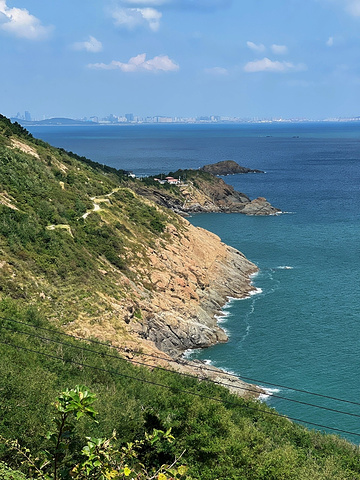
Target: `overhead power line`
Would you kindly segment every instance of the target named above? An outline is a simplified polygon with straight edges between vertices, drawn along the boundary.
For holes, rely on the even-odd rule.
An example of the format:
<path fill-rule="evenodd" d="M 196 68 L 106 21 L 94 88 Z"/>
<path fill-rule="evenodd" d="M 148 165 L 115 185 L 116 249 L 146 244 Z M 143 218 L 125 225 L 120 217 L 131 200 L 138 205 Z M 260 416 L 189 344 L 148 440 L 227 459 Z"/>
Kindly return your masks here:
<path fill-rule="evenodd" d="M 101 352 L 87 348 L 82 347 L 65 342 L 63 342 L 24 331 L 15 330 L 0 324 L 0 328 L 1 328 L 14 333 L 30 336 L 41 340 L 58 344 L 79 350 L 84 352 L 88 352 L 99 355 L 104 356 L 118 360 L 126 361 L 133 364 L 154 368 L 174 374 L 183 376 L 198 380 L 200 378 L 194 375 L 169 369 L 155 365 L 150 365 L 146 363 L 131 359 L 121 357 L 107 353 Z M 344 411 L 332 408 L 314 404 L 294 399 L 288 398 L 275 394 L 271 394 L 273 397 L 287 401 L 320 409 L 335 413 L 356 417 L 360 418 L 359 414 Z M 247 391 L 253 393 L 259 394 L 258 390 L 244 386 L 236 385 L 231 385 L 232 388 Z M 225 387 L 229 387 L 229 384 L 209 378 L 205 378 L 205 381 Z"/>
<path fill-rule="evenodd" d="M 32 353 L 61 361 L 65 363 L 70 363 L 79 366 L 99 371 L 113 375 L 127 378 L 167 389 L 173 391 L 184 393 L 220 403 L 234 406 L 240 408 L 245 408 L 249 410 L 259 412 L 265 415 L 269 415 L 288 420 L 309 425 L 320 428 L 356 436 L 360 437 L 359 433 L 349 431 L 316 423 L 301 419 L 282 415 L 274 411 L 264 410 L 260 408 L 252 407 L 247 404 L 241 404 L 209 396 L 203 394 L 172 386 L 162 384 L 148 380 L 118 372 L 97 367 L 73 360 L 67 359 L 17 345 L 12 344 L 9 342 L 0 341 L 1 344 L 12 347 L 19 350 L 23 350 Z"/>
<path fill-rule="evenodd" d="M 128 348 L 116 346 L 96 340 L 69 334 L 44 327 L 37 326 L 20 321 L 4 317 L 0 315 L 0 319 L 19 324 L 29 327 L 45 331 L 75 339 L 111 348 L 126 353 L 130 353 L 135 355 L 139 355 L 165 361 L 171 363 L 176 363 L 182 365 L 185 363 L 180 359 L 174 359 L 168 356 L 162 356 L 145 353 Z M 238 374 L 230 373 L 222 370 L 222 374 L 259 385 L 267 385 L 273 387 L 281 388 L 292 391 L 319 397 L 352 405 L 360 406 L 360 403 L 341 398 L 326 395 L 319 393 L 280 384 L 268 382 L 269 381 L 255 379 Z M 207 371 L 215 371 L 203 364 L 199 366 L 191 364 L 192 367 Z M 272 394 L 270 395 L 273 397 L 276 395 Z"/>

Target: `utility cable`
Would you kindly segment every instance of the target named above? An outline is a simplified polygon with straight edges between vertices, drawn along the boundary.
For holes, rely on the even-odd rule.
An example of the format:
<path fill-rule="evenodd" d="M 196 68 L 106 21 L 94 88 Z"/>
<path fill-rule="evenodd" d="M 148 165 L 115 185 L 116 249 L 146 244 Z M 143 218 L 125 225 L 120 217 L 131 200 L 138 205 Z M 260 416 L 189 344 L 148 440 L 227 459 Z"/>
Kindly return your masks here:
<path fill-rule="evenodd" d="M 74 335 L 69 334 L 55 330 L 26 323 L 18 320 L 14 320 L 0 315 L 0 319 L 34 328 L 37 329 L 47 331 L 52 333 L 95 344 L 100 345 L 136 355 L 151 357 L 158 360 L 163 360 L 172 363 L 183 365 L 182 361 L 178 359 L 174 359 L 169 356 L 167 357 L 158 356 L 153 354 L 149 354 L 127 348 L 115 346 L 107 343 Z M 230 377 L 235 377 L 241 380 L 249 381 L 258 385 L 264 384 L 269 386 L 281 388 L 319 397 L 344 403 L 360 406 L 360 403 L 336 397 L 326 395 L 306 390 L 273 383 L 263 380 L 258 380 L 237 374 L 233 374 L 225 371 L 221 373 Z M 204 365 L 198 366 L 192 364 L 191 366 L 202 370 L 214 372 L 214 370 Z"/>
<path fill-rule="evenodd" d="M 7 330 L 13 333 L 17 333 L 37 338 L 41 340 L 58 344 L 82 351 L 104 356 L 118 360 L 126 361 L 130 363 L 160 370 L 194 379 L 199 380 L 199 377 L 183 372 L 179 372 L 155 365 L 151 365 L 131 359 L 120 357 L 88 348 L 80 347 L 76 345 L 72 345 L 69 343 L 63 342 L 27 332 L 17 330 L 17 331 L 0 324 L 0 328 Z M 359 414 L 347 412 L 302 401 L 281 396 L 275 394 L 271 394 L 273 397 L 287 401 L 324 410 L 331 412 L 360 418 Z M 230 387 L 254 393 L 259 393 L 258 390 L 252 389 L 244 386 L 234 385 Z M 230 385 L 222 382 L 207 378 L 205 378 L 205 381 L 225 387 L 229 387 Z"/>
<path fill-rule="evenodd" d="M 241 405 L 241 404 L 205 395 L 176 387 L 166 385 L 125 374 L 89 365 L 49 354 L 17 345 L 14 345 L 8 342 L 0 341 L 1 344 L 47 357 L 61 361 L 65 363 L 70 363 L 75 365 L 92 369 L 113 375 L 119 376 L 164 388 L 170 390 L 188 394 L 220 403 L 242 408 L 281 418 L 296 422 L 303 423 L 317 427 L 360 437 L 360 433 L 357 433 L 323 425 L 304 420 L 282 415 L 274 411 L 268 411 L 246 405 Z"/>

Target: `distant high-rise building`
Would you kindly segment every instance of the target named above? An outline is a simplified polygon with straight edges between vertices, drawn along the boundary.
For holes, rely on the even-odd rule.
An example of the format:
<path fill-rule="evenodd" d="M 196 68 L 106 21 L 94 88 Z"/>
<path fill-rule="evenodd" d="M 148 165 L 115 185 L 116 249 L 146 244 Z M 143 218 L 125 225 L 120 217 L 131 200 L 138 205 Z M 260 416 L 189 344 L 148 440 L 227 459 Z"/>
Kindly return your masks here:
<path fill-rule="evenodd" d="M 103 119 L 107 122 L 114 123 L 118 123 L 118 117 L 112 114 L 111 114 L 106 117 Z"/>
<path fill-rule="evenodd" d="M 25 120 L 27 121 L 31 121 L 31 116 L 30 112 L 26 111 L 25 112 Z"/>
<path fill-rule="evenodd" d="M 159 116 L 155 116 L 154 118 L 153 116 L 154 122 L 155 123 L 172 123 L 173 121 L 172 117 Z"/>
<path fill-rule="evenodd" d="M 133 122 L 134 120 L 134 115 L 132 113 L 129 113 L 125 114 L 126 121 L 129 122 Z"/>

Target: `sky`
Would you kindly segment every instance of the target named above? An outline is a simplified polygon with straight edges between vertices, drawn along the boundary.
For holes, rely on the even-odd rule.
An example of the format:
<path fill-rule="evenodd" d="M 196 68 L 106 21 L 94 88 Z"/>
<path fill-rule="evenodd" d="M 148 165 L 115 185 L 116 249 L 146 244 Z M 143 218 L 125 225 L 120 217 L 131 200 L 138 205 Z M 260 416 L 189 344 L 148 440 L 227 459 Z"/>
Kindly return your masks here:
<path fill-rule="evenodd" d="M 0 0 L 0 113 L 10 117 L 28 110 L 34 118 L 55 117 L 82 117 L 133 114 L 145 117 L 157 115 L 186 117 L 215 115 L 244 118 L 298 118 L 319 119 L 360 116 L 360 0 Z"/>

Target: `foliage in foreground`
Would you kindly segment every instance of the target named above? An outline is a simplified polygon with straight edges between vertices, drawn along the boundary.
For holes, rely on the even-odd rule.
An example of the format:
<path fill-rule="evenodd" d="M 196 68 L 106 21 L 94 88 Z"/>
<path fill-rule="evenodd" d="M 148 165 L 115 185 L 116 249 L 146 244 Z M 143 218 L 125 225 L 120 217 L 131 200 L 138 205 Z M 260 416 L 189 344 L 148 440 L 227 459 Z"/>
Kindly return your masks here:
<path fill-rule="evenodd" d="M 166 432 L 154 429 L 152 434 L 145 433 L 145 439 L 129 443 L 119 448 L 115 448 L 116 432 L 108 439 L 87 437 L 87 443 L 81 451 L 79 463 L 76 464 L 77 452 L 71 449 L 77 422 L 85 415 L 96 421 L 97 412 L 91 407 L 97 395 L 92 394 L 86 387 L 77 385 L 74 389 L 68 389 L 61 393 L 54 403 L 55 413 L 53 420 L 53 429 L 47 433 L 46 438 L 48 442 L 47 449 L 42 452 L 35 458 L 29 449 L 21 447 L 17 441 L 7 440 L 0 436 L 7 446 L 22 458 L 22 464 L 29 469 L 29 473 L 38 480 L 104 480 L 108 479 L 119 480 L 168 480 L 183 479 L 187 469 L 184 465 L 176 466 L 178 459 L 173 460 L 172 465 L 151 466 L 143 464 L 139 459 L 139 453 L 143 450 L 153 450 L 158 442 L 165 441 L 171 442 L 175 439 L 170 433 L 170 429 Z M 2 470 L 10 474 L 5 465 Z"/>
<path fill-rule="evenodd" d="M 90 344 L 61 336 L 55 328 L 52 333 L 39 330 L 50 326 L 31 308 L 19 310 L 14 301 L 0 301 L 0 389 L 0 435 L 9 440 L 18 440 L 22 447 L 27 448 L 37 457 L 48 447 L 47 432 L 51 430 L 52 400 L 69 385 L 84 384 L 98 396 L 92 407 L 101 412 L 96 423 L 86 415 L 77 423 L 69 450 L 75 455 L 76 464 L 80 463 L 85 437 L 111 440 L 113 447 L 119 451 L 124 444 L 142 441 L 147 433 L 155 429 L 166 432 L 170 429 L 177 442 L 158 442 L 153 450 L 139 449 L 139 461 L 145 465 L 171 465 L 175 457 L 185 450 L 181 462 L 188 466 L 187 476 L 198 480 L 233 479 L 260 480 L 360 480 L 360 459 L 359 448 L 338 437 L 308 430 L 285 419 L 268 415 L 269 409 L 266 405 L 241 399 L 218 386 L 157 369 L 152 370 L 133 365 L 105 346 Z M 0 442 L 0 459 L 16 470 L 24 468 L 10 450 Z M 4 320 L 4 318 L 26 322 L 30 327 Z M 117 438 L 111 438 L 115 429 Z M 42 338 L 33 337 L 34 333 Z"/>

